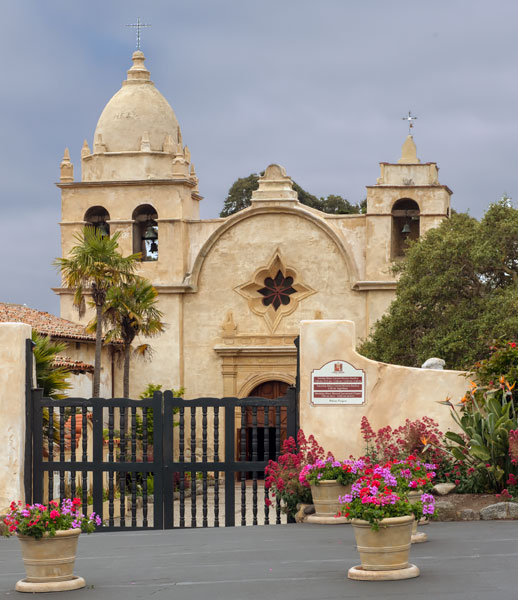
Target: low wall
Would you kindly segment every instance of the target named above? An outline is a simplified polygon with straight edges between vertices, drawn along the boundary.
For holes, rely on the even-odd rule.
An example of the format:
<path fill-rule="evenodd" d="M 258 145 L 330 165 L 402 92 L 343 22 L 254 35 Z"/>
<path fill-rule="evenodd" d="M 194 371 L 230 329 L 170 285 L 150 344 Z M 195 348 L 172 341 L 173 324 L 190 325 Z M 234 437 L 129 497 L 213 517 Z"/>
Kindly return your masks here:
<path fill-rule="evenodd" d="M 25 395 L 26 385 L 25 372 L 26 358 L 25 354 L 26 342 L 31 336 L 31 327 L 25 324 L 17 323 L 0 323 L 0 446 L 1 450 L 0 471 L 0 514 L 4 511 L 12 500 L 19 500 L 24 501 L 24 459 L 26 426 L 25 419 L 26 399 Z"/>
<path fill-rule="evenodd" d="M 360 429 L 362 417 L 366 416 L 374 430 L 388 425 L 395 427 L 403 424 L 406 418 L 413 420 L 427 415 L 438 422 L 442 432 L 457 429 L 450 415 L 448 407 L 437 403 L 449 396 L 456 400 L 461 398 L 469 385 L 463 371 L 419 369 L 399 366 L 373 361 L 358 354 L 355 349 L 355 327 L 352 321 L 318 321 L 301 321 L 300 348 L 300 368 L 301 378 L 300 401 L 300 426 L 306 434 L 313 434 L 326 451 L 330 451 L 340 460 L 350 455 L 359 456 L 364 453 L 364 444 Z M 360 405 L 333 404 L 325 405 L 312 403 L 312 371 L 318 370 L 331 361 L 343 361 L 364 372 L 364 403 Z"/>

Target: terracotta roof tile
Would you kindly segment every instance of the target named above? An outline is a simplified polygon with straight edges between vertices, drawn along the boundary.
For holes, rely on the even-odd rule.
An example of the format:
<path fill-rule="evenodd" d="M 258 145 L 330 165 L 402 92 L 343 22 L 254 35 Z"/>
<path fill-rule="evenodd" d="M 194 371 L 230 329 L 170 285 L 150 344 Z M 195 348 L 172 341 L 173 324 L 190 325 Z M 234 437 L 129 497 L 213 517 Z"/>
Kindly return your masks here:
<path fill-rule="evenodd" d="M 70 371 L 74 373 L 86 373 L 84 372 L 93 373 L 94 371 L 94 366 L 89 364 L 81 361 L 77 361 L 65 356 L 61 356 L 57 355 L 53 361 L 53 365 L 56 367 L 66 367 Z"/>
<path fill-rule="evenodd" d="M 46 312 L 30 308 L 24 305 L 11 304 L 7 303 L 0 303 L 0 322 L 21 322 L 29 325 L 40 334 L 49 335 L 55 338 L 66 339 L 79 340 L 91 342 L 95 342 L 95 335 L 87 332 L 84 326 L 61 318 Z"/>

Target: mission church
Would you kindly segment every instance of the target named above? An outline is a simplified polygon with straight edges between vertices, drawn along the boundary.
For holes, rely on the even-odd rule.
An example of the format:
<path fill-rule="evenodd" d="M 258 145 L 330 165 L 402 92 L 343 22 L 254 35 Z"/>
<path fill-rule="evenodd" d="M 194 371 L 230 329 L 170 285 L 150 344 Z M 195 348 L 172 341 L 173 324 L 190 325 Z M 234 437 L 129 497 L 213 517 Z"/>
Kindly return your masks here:
<path fill-rule="evenodd" d="M 348 319 L 355 322 L 358 338 L 364 338 L 393 301 L 396 285 L 390 266 L 403 255 L 406 240 L 419 237 L 449 216 L 451 190 L 439 183 L 437 163 L 420 163 L 411 134 L 403 144 L 401 158 L 395 163 L 381 162 L 381 173 L 375 184 L 367 186 L 366 214 L 329 215 L 301 204 L 283 166 L 267 166 L 249 207 L 225 218 L 200 219 L 198 178 L 173 109 L 151 81 L 142 51 L 136 51 L 122 88 L 108 101 L 98 120 L 91 148 L 85 139 L 81 152 L 81 177 L 76 181 L 67 149 L 61 164 L 60 188 L 62 195 L 61 236 L 62 256 L 67 256 L 84 226 L 90 224 L 108 234 L 119 232 L 121 253 L 142 252 L 139 274 L 154 283 L 167 331 L 150 341 L 154 351 L 150 361 L 132 360 L 130 397 L 137 397 L 149 383 L 161 383 L 164 388 L 185 387 L 185 398 L 259 395 L 270 398 L 282 395 L 287 386 L 295 383 L 297 364 L 296 339 L 301 320 Z M 101 395 L 122 396 L 122 379 L 116 362 L 104 360 Z M 78 322 L 72 290 L 62 287 L 54 289 L 60 297 L 61 318 Z M 69 352 L 74 359 L 87 360 L 79 344 Z M 114 353 L 114 344 L 103 351 Z"/>

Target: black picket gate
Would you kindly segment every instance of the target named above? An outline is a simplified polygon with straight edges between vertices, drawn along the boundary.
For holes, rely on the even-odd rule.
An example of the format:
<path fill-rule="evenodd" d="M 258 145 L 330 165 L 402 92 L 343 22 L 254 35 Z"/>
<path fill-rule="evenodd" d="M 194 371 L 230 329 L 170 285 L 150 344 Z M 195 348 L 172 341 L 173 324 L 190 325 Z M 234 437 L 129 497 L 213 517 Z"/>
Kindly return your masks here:
<path fill-rule="evenodd" d="M 281 513 L 278 501 L 272 503 L 260 480 L 269 459 L 275 459 L 280 452 L 283 439 L 296 436 L 297 418 L 297 391 L 291 386 L 284 397 L 273 400 L 262 398 L 202 398 L 187 400 L 173 397 L 171 392 L 155 392 L 153 398 L 141 400 L 90 398 L 71 398 L 56 400 L 43 397 L 41 390 L 32 390 L 28 399 L 28 456 L 32 455 L 32 478 L 26 478 L 26 497 L 37 503 L 69 496 L 79 496 L 87 510 L 100 514 L 108 526 L 102 530 L 126 530 L 208 526 L 235 526 L 236 494 L 240 509 L 240 525 L 281 523 Z"/>

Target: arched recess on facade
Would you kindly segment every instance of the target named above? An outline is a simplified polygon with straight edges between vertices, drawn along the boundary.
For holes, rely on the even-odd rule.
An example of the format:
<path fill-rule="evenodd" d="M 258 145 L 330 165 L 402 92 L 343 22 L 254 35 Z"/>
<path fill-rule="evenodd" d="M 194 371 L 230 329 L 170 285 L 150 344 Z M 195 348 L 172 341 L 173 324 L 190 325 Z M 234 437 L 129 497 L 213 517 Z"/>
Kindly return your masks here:
<path fill-rule="evenodd" d="M 212 233 L 203 245 L 197 255 L 188 282 L 195 291 L 197 289 L 199 276 L 204 262 L 211 250 L 219 239 L 230 229 L 245 220 L 263 214 L 272 214 L 272 209 L 268 207 L 251 207 L 242 210 L 227 218 L 217 230 Z M 350 278 L 351 286 L 359 280 L 359 270 L 353 258 L 352 250 L 348 245 L 347 241 L 342 238 L 321 218 L 313 213 L 297 207 L 275 207 L 275 214 L 286 214 L 296 216 L 308 220 L 321 230 L 331 239 L 338 249 L 346 265 Z"/>
<path fill-rule="evenodd" d="M 295 377 L 288 374 L 275 372 L 263 372 L 250 378 L 242 386 L 238 393 L 238 398 L 245 398 L 250 396 L 253 390 L 262 384 L 272 381 L 277 381 L 285 383 L 289 386 L 295 386 Z"/>
<path fill-rule="evenodd" d="M 139 206 L 134 210 L 132 215 L 133 225 L 133 253 L 141 252 L 141 261 L 154 261 L 158 260 L 159 251 L 158 216 L 157 212 L 153 206 L 149 204 L 144 204 Z"/>
<path fill-rule="evenodd" d="M 94 206 L 89 208 L 86 212 L 84 216 L 84 221 L 87 226 L 91 226 L 98 230 L 104 235 L 110 236 L 110 228 L 109 224 L 110 216 L 108 212 L 104 207 L 100 206 Z"/>
<path fill-rule="evenodd" d="M 410 198 L 401 198 L 396 201 L 393 206 L 391 211 L 392 219 L 391 254 L 393 259 L 404 256 L 408 242 L 418 239 L 420 234 L 420 211 L 418 203 L 414 200 Z"/>
<path fill-rule="evenodd" d="M 244 413 L 236 414 L 236 460 L 241 460 L 244 449 L 245 453 L 245 460 L 257 460 L 261 461 L 267 458 L 276 460 L 283 443 L 287 438 L 287 407 L 276 407 L 258 407 L 255 414 L 249 406 Z M 248 380 L 243 388 L 246 392 L 243 397 L 255 396 L 270 399 L 281 397 L 285 394 L 288 387 L 295 384 L 294 378 L 288 375 L 276 373 L 262 373 Z M 258 471 L 258 477 L 262 478 L 264 474 Z M 265 393 L 261 393 L 261 387 Z"/>

